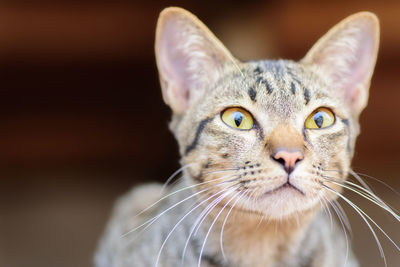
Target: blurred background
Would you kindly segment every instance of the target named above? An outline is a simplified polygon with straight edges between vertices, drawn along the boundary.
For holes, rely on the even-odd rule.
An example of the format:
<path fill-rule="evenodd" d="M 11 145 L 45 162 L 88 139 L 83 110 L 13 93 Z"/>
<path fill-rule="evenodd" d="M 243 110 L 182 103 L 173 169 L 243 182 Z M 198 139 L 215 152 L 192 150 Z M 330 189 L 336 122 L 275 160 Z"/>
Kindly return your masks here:
<path fill-rule="evenodd" d="M 361 118 L 362 130 L 353 164 L 355 170 L 376 177 L 400 191 L 399 167 L 400 135 L 399 113 L 400 87 L 400 1 L 337 0 L 333 1 L 260 1 L 250 0 L 196 1 L 70 0 L 1 0 L 0 5 L 0 261 L 0 266 L 14 267 L 21 266 L 91 266 L 92 255 L 99 237 L 109 216 L 114 200 L 133 185 L 149 181 L 163 181 L 179 167 L 176 143 L 166 127 L 171 113 L 162 102 L 153 52 L 154 33 L 157 15 L 165 6 L 176 5 L 190 10 L 203 20 L 237 57 L 244 60 L 260 58 L 283 58 L 300 59 L 318 38 L 337 22 L 355 12 L 365 10 L 376 12 L 381 21 L 382 33 L 379 57 L 371 88 L 369 106 Z M 361 266 L 384 266 L 371 233 L 354 211 L 346 209 L 352 222 L 354 248 L 362 262 Z M 377 208 L 356 197 L 350 191 L 347 195 L 371 215 L 396 242 L 400 242 L 399 224 Z M 373 179 L 365 178 L 387 202 L 400 209 L 400 196 Z M 399 266 L 400 253 L 380 234 L 389 266 Z"/>

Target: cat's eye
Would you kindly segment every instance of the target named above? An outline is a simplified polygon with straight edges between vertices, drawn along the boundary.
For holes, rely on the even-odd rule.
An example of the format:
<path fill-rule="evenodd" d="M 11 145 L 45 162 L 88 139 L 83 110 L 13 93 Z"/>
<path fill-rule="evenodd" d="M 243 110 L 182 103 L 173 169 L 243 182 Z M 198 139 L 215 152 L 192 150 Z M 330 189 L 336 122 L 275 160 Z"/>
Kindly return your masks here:
<path fill-rule="evenodd" d="M 325 128 L 332 125 L 335 121 L 335 116 L 331 110 L 330 109 L 321 107 L 312 112 L 308 117 L 305 122 L 305 127 L 309 129 L 318 129 Z"/>
<path fill-rule="evenodd" d="M 223 112 L 221 116 L 222 119 L 224 123 L 231 127 L 242 130 L 248 130 L 252 128 L 254 124 L 253 119 L 249 112 L 241 108 L 235 108 L 229 108 L 224 111 Z"/>

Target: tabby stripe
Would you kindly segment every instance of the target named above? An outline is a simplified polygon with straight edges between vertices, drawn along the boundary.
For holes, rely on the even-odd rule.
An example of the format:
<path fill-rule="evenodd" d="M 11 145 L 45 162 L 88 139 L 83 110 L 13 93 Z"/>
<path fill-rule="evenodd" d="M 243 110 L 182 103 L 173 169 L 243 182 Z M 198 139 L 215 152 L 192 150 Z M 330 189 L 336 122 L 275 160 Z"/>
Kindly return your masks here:
<path fill-rule="evenodd" d="M 294 83 L 292 81 L 291 83 L 291 91 L 294 96 L 296 92 L 296 88 Z"/>
<path fill-rule="evenodd" d="M 200 135 L 203 131 L 205 127 L 208 123 L 212 121 L 212 118 L 207 118 L 203 120 L 199 123 L 198 129 L 197 127 L 196 133 L 194 139 L 191 144 L 186 147 L 185 151 L 185 155 L 187 155 L 189 153 L 197 146 Z"/>
<path fill-rule="evenodd" d="M 260 74 L 262 71 L 258 65 L 254 70 L 255 75 L 256 74 Z"/>
<path fill-rule="evenodd" d="M 261 141 L 265 140 L 264 139 L 264 136 L 263 129 L 257 125 L 256 126 L 258 127 L 256 127 L 258 139 Z"/>
<path fill-rule="evenodd" d="M 312 145 L 307 135 L 307 134 L 306 130 L 307 131 L 304 127 L 303 132 L 303 137 L 306 142 L 311 146 L 312 146 Z"/>
<path fill-rule="evenodd" d="M 271 94 L 273 91 L 271 86 L 265 81 L 265 83 L 268 94 Z"/>
<path fill-rule="evenodd" d="M 292 78 L 294 82 L 298 84 L 298 86 L 301 86 L 301 83 L 297 76 L 294 74 L 292 72 L 289 68 L 287 71 L 287 72 Z"/>
<path fill-rule="evenodd" d="M 257 84 L 262 84 L 260 83 L 264 84 L 269 95 L 270 94 L 273 92 L 272 88 L 268 83 L 266 80 L 261 77 L 258 77 L 256 81 Z"/>
<path fill-rule="evenodd" d="M 202 255 L 201 256 L 202 262 L 205 262 L 209 264 L 206 266 L 214 267 L 218 267 L 222 266 L 220 260 L 218 260 L 216 254 L 215 256 L 204 254 Z M 201 242 L 197 237 L 193 236 L 190 241 L 193 248 L 198 256 L 196 257 L 199 257 L 199 249 L 201 248 L 202 244 Z"/>
<path fill-rule="evenodd" d="M 293 76 L 293 80 L 300 86 L 302 85 L 299 79 L 298 79 L 294 77 Z"/>
<path fill-rule="evenodd" d="M 252 101 L 255 102 L 256 102 L 256 97 L 257 93 L 254 89 L 253 87 L 250 87 L 248 91 L 249 96 Z"/>
<path fill-rule="evenodd" d="M 196 175 L 197 176 L 192 176 L 195 181 L 200 182 L 204 182 L 203 176 L 203 172 L 201 170 L 200 174 Z"/>
<path fill-rule="evenodd" d="M 310 93 L 308 89 L 306 88 L 304 88 L 304 94 L 305 104 L 307 105 L 309 103 L 310 99 L 311 95 L 310 97 Z"/>
<path fill-rule="evenodd" d="M 218 267 L 222 266 L 220 260 L 217 259 L 216 256 L 206 255 L 202 255 L 202 259 L 203 261 L 208 263 L 210 267 L 211 266 L 214 267 Z"/>
<path fill-rule="evenodd" d="M 349 120 L 347 119 L 341 119 L 341 121 L 342 121 L 344 125 L 346 125 L 348 132 L 349 137 L 350 135 L 350 129 Z M 348 138 L 347 147 L 347 152 L 348 150 L 349 154 L 352 154 L 353 152 L 353 150 L 351 146 L 350 139 L 351 138 Z"/>
<path fill-rule="evenodd" d="M 258 77 L 256 80 L 256 84 L 261 84 L 263 80 L 263 78 L 262 77 Z"/>
<path fill-rule="evenodd" d="M 322 135 L 325 137 L 326 135 L 326 139 L 327 138 L 331 141 L 337 141 L 335 140 L 343 136 L 344 134 L 345 136 L 345 131 L 343 130 L 340 131 L 335 133 L 328 134 Z"/>

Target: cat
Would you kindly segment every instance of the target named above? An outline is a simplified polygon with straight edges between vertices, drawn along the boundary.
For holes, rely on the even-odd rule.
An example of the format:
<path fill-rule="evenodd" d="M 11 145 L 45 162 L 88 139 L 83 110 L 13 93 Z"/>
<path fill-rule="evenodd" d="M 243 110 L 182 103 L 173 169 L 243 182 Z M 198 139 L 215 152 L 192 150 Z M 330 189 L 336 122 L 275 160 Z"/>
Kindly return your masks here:
<path fill-rule="evenodd" d="M 350 188 L 369 197 L 393 215 L 398 216 L 367 188 L 347 181 L 349 174 L 357 175 L 350 168 L 356 139 L 360 131 L 358 119 L 367 104 L 369 87 L 376 60 L 379 43 L 379 21 L 372 12 L 360 12 L 346 18 L 326 33 L 299 62 L 288 60 L 265 60 L 242 62 L 236 59 L 199 19 L 186 10 L 176 7 L 162 10 L 157 24 L 155 50 L 163 99 L 173 112 L 170 128 L 178 142 L 182 167 L 173 176 L 182 171 L 182 180 L 167 187 L 157 184 L 149 184 L 136 187 L 118 201 L 95 256 L 96 267 L 149 266 L 161 267 L 182 266 L 320 267 L 359 266 L 349 244 L 343 211 L 336 200 L 342 198 L 346 204 L 355 205 L 342 194 L 344 188 Z M 329 204 L 339 217 L 338 223 L 332 222 L 331 214 L 327 212 Z M 365 219 L 363 213 L 354 209 Z"/>

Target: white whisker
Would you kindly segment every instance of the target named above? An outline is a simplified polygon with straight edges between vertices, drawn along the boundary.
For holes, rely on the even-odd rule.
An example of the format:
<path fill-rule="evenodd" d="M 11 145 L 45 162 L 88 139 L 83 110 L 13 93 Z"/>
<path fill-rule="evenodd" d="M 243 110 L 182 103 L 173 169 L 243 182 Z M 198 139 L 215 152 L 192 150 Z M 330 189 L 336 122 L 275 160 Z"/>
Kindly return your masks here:
<path fill-rule="evenodd" d="M 197 226 L 202 218 L 207 215 L 208 210 L 212 207 L 215 202 L 215 200 L 214 200 L 205 207 L 196 220 L 190 230 L 190 232 L 185 243 L 184 249 L 183 249 L 182 254 L 182 258 L 181 262 L 183 266 L 183 264 L 184 258 L 186 253 L 187 247 L 192 236 Z"/>
<path fill-rule="evenodd" d="M 227 180 L 229 181 L 224 181 L 216 184 L 207 188 L 201 190 L 179 201 L 168 208 L 154 217 L 146 221 L 140 225 L 130 230 L 122 235 L 121 237 L 124 237 L 144 226 L 146 227 L 142 230 L 144 230 L 148 228 L 151 225 L 159 218 L 167 212 L 173 208 L 186 201 L 204 192 L 222 184 L 232 181 L 233 180 Z M 195 186 L 189 186 L 182 189 L 176 191 L 164 197 L 157 201 L 147 208 L 140 213 L 140 214 L 149 209 L 164 199 L 172 195 L 187 189 L 194 187 Z M 216 179 L 205 182 L 204 183 L 196 184 L 196 186 L 202 184 L 208 183 L 213 181 L 223 179 L 228 177 L 222 177 L 217 179 Z"/>
<path fill-rule="evenodd" d="M 365 193 L 362 192 L 356 189 L 346 185 L 331 180 L 327 180 L 331 183 L 338 185 L 351 191 L 358 194 L 359 195 L 375 204 L 388 212 L 399 221 L 400 221 L 400 216 L 395 213 L 390 207 L 374 194 L 359 186 L 355 184 L 351 184 L 354 186 L 365 192 Z"/>
<path fill-rule="evenodd" d="M 335 202 L 329 201 L 328 202 L 332 207 L 337 215 L 338 218 L 342 227 L 345 238 L 346 244 L 346 251 L 345 260 L 343 266 L 346 266 L 348 260 L 349 252 L 349 242 L 347 233 L 346 228 L 343 222 L 342 217 L 340 212 L 334 203 Z"/>
<path fill-rule="evenodd" d="M 161 193 L 165 191 L 166 188 L 171 181 L 171 180 L 175 178 L 175 176 L 176 176 L 185 169 L 191 166 L 192 165 L 194 164 L 192 163 L 185 165 L 180 168 L 171 175 L 166 181 L 163 185 L 161 191 Z"/>
<path fill-rule="evenodd" d="M 207 239 L 214 225 L 218 218 L 225 208 L 237 195 L 241 193 L 241 191 L 239 191 L 230 198 L 221 209 L 216 216 L 212 222 L 207 232 L 202 245 L 200 252 L 200 254 L 198 262 L 198 267 L 202 266 L 201 265 L 201 260 L 202 256 L 205 246 Z M 236 189 L 238 189 L 237 187 Z M 230 191 L 229 193 L 231 193 Z"/>
<path fill-rule="evenodd" d="M 224 179 L 230 176 L 231 175 L 227 175 L 225 176 L 203 182 L 195 184 L 182 188 L 179 189 L 161 198 L 146 208 L 136 215 L 135 216 L 135 217 L 140 215 L 142 214 L 165 199 L 174 195 L 185 190 L 186 190 L 200 186 L 206 184 L 214 182 L 220 180 Z M 228 180 L 225 182 L 229 182 L 234 180 Z M 232 177 L 236 176 L 238 175 L 232 175 Z"/>
<path fill-rule="evenodd" d="M 374 180 L 382 184 L 388 188 L 398 196 L 400 197 L 400 193 L 395 189 L 393 187 L 377 178 L 363 173 L 352 171 L 351 173 L 354 177 L 354 174 L 356 174 L 360 176 L 361 176 L 361 175 Z"/>
<path fill-rule="evenodd" d="M 201 225 L 212 210 L 225 196 L 224 194 L 224 196 L 215 200 L 207 207 L 206 206 L 205 212 L 201 217 L 200 215 L 201 219 L 199 223 L 198 221 L 198 223 L 193 234 L 194 236 L 197 235 L 197 234 L 199 230 Z M 230 193 L 229 191 L 228 193 Z"/>
<path fill-rule="evenodd" d="M 330 226 L 332 232 L 333 226 L 333 220 L 332 215 L 330 211 L 329 207 L 327 203 L 329 203 L 329 200 L 323 195 L 319 196 L 318 198 L 321 203 L 322 207 L 323 207 L 325 212 L 329 215 L 330 221 Z"/>
<path fill-rule="evenodd" d="M 156 261 L 155 266 L 156 267 L 157 267 L 161 256 L 162 251 L 165 245 L 169 238 L 177 227 L 178 227 L 183 220 L 195 210 L 204 203 L 208 201 L 210 199 L 220 194 L 222 194 L 226 191 L 230 189 L 229 188 L 225 188 L 223 189 L 204 200 L 199 203 L 189 211 L 183 216 L 181 218 L 174 226 L 170 231 L 164 240 L 159 250 Z"/>
<path fill-rule="evenodd" d="M 248 189 L 241 193 L 241 194 L 235 201 L 230 208 L 223 222 L 220 234 L 220 246 L 222 255 L 225 261 L 227 260 L 226 257 L 223 246 L 223 239 L 224 229 L 228 219 L 233 209 L 236 205 L 239 200 L 250 190 Z"/>
<path fill-rule="evenodd" d="M 336 191 L 329 187 L 325 185 L 322 185 L 331 192 L 332 192 L 349 204 L 361 217 L 367 225 L 373 235 L 378 247 L 380 254 L 384 261 L 386 267 L 387 265 L 386 258 L 382 247 L 378 237 L 377 236 L 374 230 L 370 224 L 367 219 L 368 217 L 376 226 L 376 223 L 364 212 L 356 205 L 348 199 Z M 380 227 L 377 228 L 381 230 L 382 234 L 383 233 L 391 240 L 386 234 Z"/>
<path fill-rule="evenodd" d="M 350 234 L 350 239 L 352 236 L 352 230 L 349 219 L 348 219 L 347 215 L 342 207 L 339 202 L 335 199 L 331 201 L 336 205 L 336 206 L 342 217 L 344 223 L 347 229 L 349 234 Z"/>
<path fill-rule="evenodd" d="M 373 191 L 363 179 L 352 170 L 350 168 L 349 172 L 352 176 L 353 174 L 353 177 L 357 179 L 360 184 L 365 188 L 371 192 L 373 192 Z"/>

